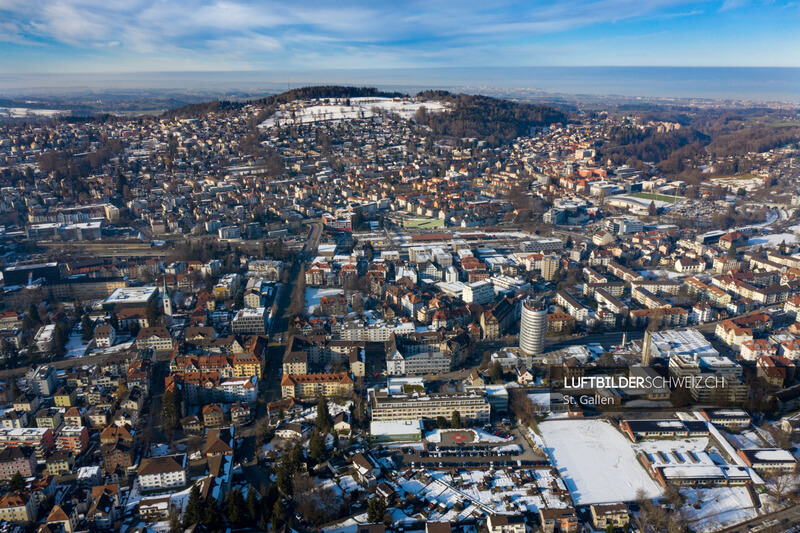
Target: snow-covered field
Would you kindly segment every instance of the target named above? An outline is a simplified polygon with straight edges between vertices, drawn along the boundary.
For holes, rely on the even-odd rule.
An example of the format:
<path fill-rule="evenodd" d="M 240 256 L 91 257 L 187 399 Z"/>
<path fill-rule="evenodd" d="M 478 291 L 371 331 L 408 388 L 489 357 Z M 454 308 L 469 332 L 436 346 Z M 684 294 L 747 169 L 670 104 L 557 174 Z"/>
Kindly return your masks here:
<path fill-rule="evenodd" d="M 608 422 L 597 420 L 556 420 L 542 422 L 539 427 L 545 445 L 544 449 L 566 484 L 576 505 L 584 505 L 636 500 L 638 489 L 643 489 L 647 497 L 653 498 L 661 495 L 664 491 L 647 473 L 637 459 L 632 443 Z"/>
<path fill-rule="evenodd" d="M 58 116 L 66 116 L 71 114 L 69 111 L 59 110 L 26 108 L 12 107 L 0 107 L 0 116 L 3 116 L 11 118 L 20 118 L 37 116 L 50 118 Z"/>
<path fill-rule="evenodd" d="M 409 479 L 399 478 L 396 483 L 400 494 L 408 493 L 421 495 L 426 501 L 437 504 L 437 508 L 427 518 L 432 521 L 453 521 L 467 518 L 476 511 L 483 513 L 510 513 L 529 512 L 536 513 L 541 507 L 562 508 L 568 504 L 552 493 L 551 489 L 557 485 L 563 490 L 563 484 L 559 485 L 560 481 L 552 476 L 550 470 L 544 469 L 525 471 L 513 471 L 504 469 L 495 471 L 469 470 L 456 473 L 438 472 L 427 472 L 429 477 L 423 479 L 419 476 Z M 457 511 L 454 507 L 459 503 L 463 504 L 462 511 Z M 540 488 L 542 493 L 537 493 L 534 487 Z"/>
<path fill-rule="evenodd" d="M 644 198 L 628 195 L 616 195 L 609 198 L 609 201 L 615 201 L 627 203 L 634 205 L 634 206 L 646 209 L 653 203 L 657 209 L 673 207 L 677 202 L 671 202 L 649 198 Z"/>
<path fill-rule="evenodd" d="M 442 103 L 434 101 L 398 100 L 388 98 L 368 97 L 350 98 L 350 105 L 346 105 L 345 99 L 331 99 L 329 104 L 321 104 L 300 106 L 292 116 L 291 112 L 279 111 L 260 124 L 259 128 L 268 128 L 288 124 L 302 124 L 323 121 L 332 121 L 370 118 L 381 113 L 392 113 L 400 115 L 403 119 L 409 119 L 423 106 L 430 112 L 440 112 L 446 109 Z"/>
<path fill-rule="evenodd" d="M 771 248 L 777 248 L 783 241 L 788 245 L 798 242 L 798 236 L 792 233 L 780 233 L 778 234 L 766 235 L 749 238 L 748 245 L 753 246 L 757 246 L 759 245 Z"/>
<path fill-rule="evenodd" d="M 326 296 L 332 296 L 345 293 L 342 289 L 326 288 L 307 288 L 305 290 L 305 295 L 306 313 L 311 315 L 315 309 L 319 306 L 321 297 Z"/>
<path fill-rule="evenodd" d="M 638 270 L 637 272 L 647 279 L 662 279 L 666 278 L 672 280 L 687 277 L 695 275 L 691 273 L 680 273 L 666 270 L 662 269 L 646 269 L 644 270 Z"/>
<path fill-rule="evenodd" d="M 296 417 L 289 421 L 293 423 L 314 423 L 317 418 L 317 405 L 305 409 Z M 328 401 L 328 410 L 331 416 L 335 418 L 339 414 L 343 412 L 349 413 L 353 404 L 353 401 L 347 401 L 343 404 L 338 404 L 332 401 Z"/>
<path fill-rule="evenodd" d="M 71 333 L 65 347 L 65 358 L 77 358 L 85 356 L 89 343 L 85 343 L 82 339 L 82 335 L 78 333 Z"/>
<path fill-rule="evenodd" d="M 725 526 L 735 524 L 755 517 L 757 513 L 750 498 L 746 487 L 740 486 L 698 489 L 681 489 L 680 491 L 687 499 L 681 510 L 695 531 L 716 531 Z"/>

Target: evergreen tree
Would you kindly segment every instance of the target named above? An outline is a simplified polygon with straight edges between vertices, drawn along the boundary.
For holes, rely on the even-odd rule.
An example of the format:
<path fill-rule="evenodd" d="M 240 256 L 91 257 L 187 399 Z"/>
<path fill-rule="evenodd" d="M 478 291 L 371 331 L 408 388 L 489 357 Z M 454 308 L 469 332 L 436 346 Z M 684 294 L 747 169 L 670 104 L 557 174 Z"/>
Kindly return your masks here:
<path fill-rule="evenodd" d="M 22 490 L 25 486 L 25 482 L 23 477 L 18 470 L 11 478 L 8 485 L 9 492 L 17 492 Z"/>
<path fill-rule="evenodd" d="M 184 511 L 182 524 L 185 529 L 201 521 L 203 517 L 203 503 L 201 499 L 199 489 L 197 485 L 194 485 L 191 489 L 187 505 Z"/>
<path fill-rule="evenodd" d="M 314 431 L 311 436 L 309 442 L 309 457 L 318 463 L 321 463 L 325 455 L 325 442 L 323 437 L 319 431 Z"/>
<path fill-rule="evenodd" d="M 221 523 L 221 513 L 217 502 L 212 496 L 206 499 L 203 511 L 202 523 L 212 529 L 216 529 Z"/>
<path fill-rule="evenodd" d="M 323 432 L 326 432 L 331 430 L 333 426 L 333 420 L 329 411 L 326 397 L 322 396 L 319 401 L 317 408 L 317 419 L 316 423 L 319 430 Z"/>
<path fill-rule="evenodd" d="M 157 324 L 158 313 L 158 309 L 154 301 L 150 301 L 147 305 L 145 309 L 145 317 L 147 321 L 149 327 L 155 327 Z"/>
<path fill-rule="evenodd" d="M 247 506 L 240 490 L 232 490 L 228 495 L 225 502 L 225 516 L 230 523 L 234 525 L 240 525 L 246 522 L 247 518 Z"/>
<path fill-rule="evenodd" d="M 451 417 L 451 427 L 455 429 L 459 429 L 462 427 L 461 416 L 459 411 L 457 410 L 453 410 Z"/>
<path fill-rule="evenodd" d="M 65 350 L 66 345 L 69 339 L 69 334 L 66 328 L 63 324 L 58 324 L 55 329 L 54 342 L 54 353 L 57 355 L 63 355 Z"/>
<path fill-rule="evenodd" d="M 163 394 L 162 401 L 163 430 L 169 434 L 178 427 L 181 416 L 182 397 L 180 389 L 174 388 Z"/>
<path fill-rule="evenodd" d="M 275 502 L 272 511 L 272 525 L 273 529 L 278 529 L 284 522 L 286 518 L 286 514 L 283 503 L 279 500 Z"/>
<path fill-rule="evenodd" d="M 117 333 L 120 329 L 119 322 L 118 318 L 115 312 L 111 313 L 109 324 L 114 328 Z"/>
<path fill-rule="evenodd" d="M 370 523 L 378 523 L 383 522 L 386 511 L 386 504 L 380 497 L 374 497 L 368 502 L 367 517 L 367 521 Z"/>
<path fill-rule="evenodd" d="M 497 360 L 493 365 L 491 373 L 491 379 L 493 383 L 498 384 L 503 382 L 503 371 L 501 363 Z"/>
<path fill-rule="evenodd" d="M 28 315 L 32 321 L 33 325 L 37 325 L 41 324 L 41 320 L 39 314 L 37 304 L 31 303 L 28 310 Z"/>
<path fill-rule="evenodd" d="M 91 340 L 93 336 L 93 322 L 88 314 L 84 314 L 81 321 L 82 337 L 83 341 L 87 342 Z"/>
<path fill-rule="evenodd" d="M 253 523 L 257 521 L 261 518 L 261 502 L 256 494 L 256 490 L 251 486 L 248 490 L 248 494 L 246 502 L 248 515 Z"/>
<path fill-rule="evenodd" d="M 291 481 L 292 474 L 284 463 L 278 466 L 276 473 L 276 479 L 275 483 L 280 492 L 286 495 L 292 495 L 292 479 Z"/>

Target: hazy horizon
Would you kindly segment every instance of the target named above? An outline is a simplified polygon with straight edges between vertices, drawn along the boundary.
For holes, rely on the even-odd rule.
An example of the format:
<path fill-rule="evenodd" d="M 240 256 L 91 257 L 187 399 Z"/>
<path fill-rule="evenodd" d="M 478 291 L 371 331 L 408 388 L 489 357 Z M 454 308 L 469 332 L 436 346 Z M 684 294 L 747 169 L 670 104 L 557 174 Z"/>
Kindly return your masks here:
<path fill-rule="evenodd" d="M 790 67 L 450 67 L 446 68 L 380 69 L 342 69 L 246 71 L 191 71 L 84 74 L 0 74 L 0 95 L 11 97 L 38 95 L 65 95 L 107 91 L 134 91 L 141 90 L 256 93 L 277 92 L 305 85 L 338 84 L 369 86 L 412 93 L 423 89 L 520 90 L 552 94 L 670 98 L 726 99 L 737 100 L 800 102 L 800 68 Z"/>

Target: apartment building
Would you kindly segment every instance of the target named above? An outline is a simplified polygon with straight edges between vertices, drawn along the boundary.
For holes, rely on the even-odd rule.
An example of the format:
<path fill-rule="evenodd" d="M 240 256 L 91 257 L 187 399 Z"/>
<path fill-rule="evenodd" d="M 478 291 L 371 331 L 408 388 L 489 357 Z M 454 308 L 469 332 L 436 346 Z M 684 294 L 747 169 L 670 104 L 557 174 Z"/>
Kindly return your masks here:
<path fill-rule="evenodd" d="M 589 309 L 579 302 L 569 293 L 563 290 L 558 290 L 556 297 L 556 303 L 564 308 L 567 313 L 574 317 L 577 322 L 585 322 L 589 316 Z"/>
<path fill-rule="evenodd" d="M 599 504 L 591 505 L 590 509 L 592 520 L 594 527 L 600 530 L 605 530 L 610 527 L 617 528 L 624 528 L 629 523 L 630 519 L 627 506 L 621 503 L 607 504 L 603 505 Z"/>
<path fill-rule="evenodd" d="M 187 482 L 186 463 L 186 455 L 184 454 L 145 458 L 141 460 L 140 465 L 137 472 L 139 485 L 142 491 L 163 490 L 178 488 L 185 486 Z"/>
<path fill-rule="evenodd" d="M 0 521 L 6 521 L 14 523 L 26 523 L 36 521 L 37 506 L 34 498 L 28 492 L 9 492 L 0 497 Z"/>
<path fill-rule="evenodd" d="M 397 350 L 386 358 L 387 374 L 395 376 L 408 375 L 414 375 L 437 374 L 449 371 L 451 366 L 452 358 L 438 351 L 428 351 L 417 353 L 403 355 Z"/>
<path fill-rule="evenodd" d="M 43 461 L 54 447 L 55 443 L 52 430 L 47 428 L 2 428 L 0 431 L 0 449 L 12 447 L 29 447 L 34 449 L 36 454 L 37 459 Z"/>
<path fill-rule="evenodd" d="M 281 381 L 282 398 L 297 398 L 303 400 L 315 400 L 322 396 L 332 396 L 353 393 L 354 383 L 351 377 L 346 373 L 321 373 L 316 374 L 284 375 Z"/>
<path fill-rule="evenodd" d="M 137 336 L 136 345 L 137 349 L 151 349 L 157 352 L 169 352 L 173 350 L 174 346 L 172 336 L 166 328 L 162 327 L 149 327 L 141 330 Z"/>
<path fill-rule="evenodd" d="M 183 356 L 173 357 L 170 362 L 170 373 L 217 372 L 221 378 L 236 377 L 247 377 L 254 376 L 261 378 L 262 373 L 261 366 L 261 359 L 249 352 L 243 352 L 232 355 L 217 355 Z"/>
<path fill-rule="evenodd" d="M 525 518 L 521 515 L 505 515 L 507 514 L 497 515 L 488 515 L 486 526 L 489 533 L 527 533 Z"/>
<path fill-rule="evenodd" d="M 490 405 L 483 392 L 475 390 L 465 393 L 426 393 L 422 385 L 412 385 L 408 388 L 402 385 L 395 390 L 391 383 L 386 389 L 370 389 L 368 398 L 372 415 L 372 421 L 392 421 L 425 419 L 432 420 L 442 417 L 449 419 L 454 411 L 458 411 L 462 420 L 474 423 L 484 423 L 489 421 L 490 415 Z"/>
<path fill-rule="evenodd" d="M 37 463 L 35 452 L 32 448 L 24 447 L 10 447 L 0 450 L 0 480 L 8 480 L 18 473 L 25 478 L 32 476 L 36 473 Z"/>
<path fill-rule="evenodd" d="M 577 532 L 579 528 L 579 524 L 575 509 L 571 507 L 566 508 L 544 509 L 539 510 L 540 521 L 542 525 L 542 531 L 545 533 L 572 533 Z"/>
<path fill-rule="evenodd" d="M 167 389 L 180 383 L 183 387 L 185 401 L 192 405 L 216 403 L 254 402 L 257 398 L 258 386 L 258 377 L 252 376 L 221 378 L 218 372 L 188 372 L 172 374 L 166 378 Z"/>
<path fill-rule="evenodd" d="M 89 437 L 88 428 L 81 426 L 63 426 L 58 432 L 56 439 L 56 449 L 71 451 L 77 456 L 87 449 L 89 442 Z"/>

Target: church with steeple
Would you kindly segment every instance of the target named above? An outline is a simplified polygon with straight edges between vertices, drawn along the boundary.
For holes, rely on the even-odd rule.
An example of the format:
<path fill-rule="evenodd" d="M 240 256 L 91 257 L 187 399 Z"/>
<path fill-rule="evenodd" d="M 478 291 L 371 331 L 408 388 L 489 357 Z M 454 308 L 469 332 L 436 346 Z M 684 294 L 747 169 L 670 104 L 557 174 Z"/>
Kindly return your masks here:
<path fill-rule="evenodd" d="M 166 282 L 166 276 L 164 276 L 162 287 L 162 296 L 163 312 L 164 316 L 163 318 L 164 324 L 168 327 L 172 325 L 173 314 L 173 310 L 172 303 L 167 287 Z"/>

